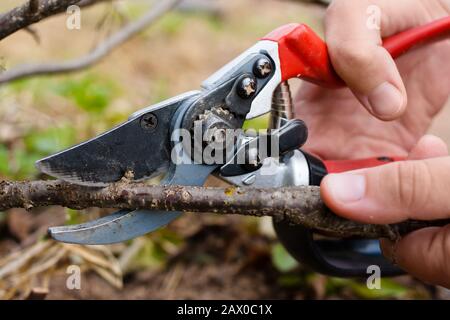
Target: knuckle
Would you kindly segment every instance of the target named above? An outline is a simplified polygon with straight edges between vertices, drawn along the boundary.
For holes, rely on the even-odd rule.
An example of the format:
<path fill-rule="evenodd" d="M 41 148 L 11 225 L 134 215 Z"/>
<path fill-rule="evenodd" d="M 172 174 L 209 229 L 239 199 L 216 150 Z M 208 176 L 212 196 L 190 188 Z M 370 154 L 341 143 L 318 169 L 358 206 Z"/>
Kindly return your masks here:
<path fill-rule="evenodd" d="M 394 185 L 395 189 L 393 193 L 401 207 L 413 213 L 418 209 L 423 208 L 427 200 L 430 187 L 430 176 L 428 166 L 425 161 L 407 161 L 396 164 L 396 177 Z"/>
<path fill-rule="evenodd" d="M 348 66 L 352 66 L 351 70 L 368 69 L 373 63 L 373 52 L 366 47 L 353 41 L 347 40 L 335 41 L 331 41 L 330 46 L 330 54 L 333 60 L 334 65 L 338 68 Z"/>
<path fill-rule="evenodd" d="M 326 16 L 325 14 L 326 19 L 332 18 L 332 17 L 336 16 L 341 17 L 343 12 L 346 12 L 346 10 L 345 6 L 349 5 L 348 4 L 348 0 L 333 0 L 329 5 L 326 10 Z"/>

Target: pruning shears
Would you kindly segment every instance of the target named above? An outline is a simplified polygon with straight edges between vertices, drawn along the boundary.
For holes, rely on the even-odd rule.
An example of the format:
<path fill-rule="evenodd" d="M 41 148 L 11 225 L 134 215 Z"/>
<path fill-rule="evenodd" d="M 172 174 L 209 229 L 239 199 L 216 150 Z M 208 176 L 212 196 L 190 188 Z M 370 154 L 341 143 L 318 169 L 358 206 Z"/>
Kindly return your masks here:
<path fill-rule="evenodd" d="M 41 172 L 72 183 L 96 187 L 100 187 L 119 181 L 125 174 L 136 180 L 148 179 L 164 174 L 160 184 L 173 185 L 202 186 L 210 173 L 236 186 L 267 187 L 318 185 L 326 174 L 382 165 L 403 158 L 383 155 L 376 158 L 346 161 L 332 161 L 319 159 L 301 149 L 308 137 L 307 125 L 301 120 L 293 118 L 291 96 L 287 81 L 292 78 L 299 78 L 331 89 L 343 87 L 344 83 L 333 70 L 325 42 L 304 24 L 288 24 L 276 29 L 204 81 L 200 90 L 188 92 L 135 112 L 122 124 L 92 139 L 40 160 L 35 164 Z M 383 275 L 391 276 L 402 272 L 382 257 L 378 241 L 363 239 L 337 239 L 318 234 L 313 230 L 279 221 L 274 226 L 280 240 L 296 259 L 322 273 L 344 277 L 365 275 L 368 266 L 376 264 L 382 268 Z M 121 210 L 110 215 L 82 224 L 49 228 L 50 236 L 59 241 L 81 244 L 108 244 L 125 241 L 146 234 L 166 225 L 179 216 L 180 212 L 171 212 L 140 210 Z M 394 58 L 426 40 L 439 39 L 450 34 L 450 16 L 425 25 L 405 31 L 384 40 L 383 45 Z M 270 112 L 270 132 L 261 135 L 247 134 L 241 129 L 245 120 L 260 116 Z M 277 141 L 276 147 L 266 141 Z M 229 140 L 228 132 L 234 133 Z"/>

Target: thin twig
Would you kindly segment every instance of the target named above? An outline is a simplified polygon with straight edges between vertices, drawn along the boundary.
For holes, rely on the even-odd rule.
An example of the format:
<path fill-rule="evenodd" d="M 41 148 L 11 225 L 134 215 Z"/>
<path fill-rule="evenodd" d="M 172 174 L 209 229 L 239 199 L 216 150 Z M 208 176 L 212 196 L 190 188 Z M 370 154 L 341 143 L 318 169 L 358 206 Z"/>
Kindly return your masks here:
<path fill-rule="evenodd" d="M 176 6 L 182 0 L 169 0 L 159 2 L 156 6 L 146 13 L 138 20 L 127 25 L 94 48 L 94 50 L 84 56 L 67 61 L 57 63 L 25 64 L 6 71 L 0 74 L 0 84 L 6 83 L 10 81 L 32 76 L 65 73 L 77 71 L 89 67 L 103 58 L 116 48 L 143 30 L 164 14 Z"/>
<path fill-rule="evenodd" d="M 189 212 L 209 212 L 225 214 L 236 214 L 256 216 L 270 216 L 277 220 L 287 221 L 292 224 L 301 225 L 329 234 L 341 237 L 358 236 L 368 238 L 388 238 L 394 240 L 404 234 L 424 227 L 446 225 L 449 221 L 407 221 L 402 223 L 389 225 L 376 225 L 364 224 L 344 219 L 331 212 L 323 203 L 320 196 L 320 188 L 311 186 L 258 189 L 252 188 L 212 188 L 185 186 L 152 186 L 141 183 L 130 182 L 126 179 L 103 188 L 82 186 L 68 183 L 63 181 L 46 181 L 14 182 L 6 181 L 0 182 L 0 211 L 16 207 L 30 208 L 40 206 L 59 205 L 79 209 L 90 207 L 96 207 L 126 209 L 142 209 Z"/>

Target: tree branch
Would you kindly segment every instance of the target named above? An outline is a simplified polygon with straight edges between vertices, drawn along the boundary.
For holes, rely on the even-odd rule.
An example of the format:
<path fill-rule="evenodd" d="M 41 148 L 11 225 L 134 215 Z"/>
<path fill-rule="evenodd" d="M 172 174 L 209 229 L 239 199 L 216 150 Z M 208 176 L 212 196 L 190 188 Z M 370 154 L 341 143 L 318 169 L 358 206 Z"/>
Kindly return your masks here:
<path fill-rule="evenodd" d="M 55 63 L 29 64 L 22 65 L 9 70 L 5 71 L 0 74 L 0 84 L 27 77 L 32 76 L 48 74 L 55 74 L 72 72 L 87 68 L 106 56 L 114 49 L 119 46 L 144 29 L 164 14 L 176 6 L 182 0 L 168 0 L 159 2 L 156 6 L 146 13 L 138 20 L 127 25 L 100 44 L 92 51 L 86 55 L 75 59 L 63 62 Z"/>
<path fill-rule="evenodd" d="M 69 6 L 75 4 L 81 7 L 87 7 L 101 2 L 112 1 L 110 0 L 29 0 L 20 6 L 0 15 L 0 40 L 1 40 L 21 29 L 24 29 L 35 23 L 54 15 L 65 12 Z"/>
<path fill-rule="evenodd" d="M 440 226 L 448 224 L 450 220 L 430 221 L 407 221 L 402 223 L 389 225 L 374 225 L 364 224 L 344 219 L 335 215 L 325 206 L 320 197 L 320 188 L 312 186 L 258 189 L 252 188 L 222 188 L 179 186 L 152 186 L 141 183 L 131 182 L 126 179 L 103 188 L 82 186 L 60 181 L 44 181 L 16 182 L 4 181 L 0 182 L 0 210 L 5 210 L 10 208 L 21 207 L 29 209 L 35 207 L 57 205 L 78 209 L 96 207 L 126 209 L 142 209 L 191 212 L 209 212 L 227 214 L 236 214 L 256 216 L 270 216 L 277 220 L 284 220 L 297 225 L 302 225 L 334 236 L 343 237 L 355 236 L 367 238 L 388 238 L 394 240 L 405 234 L 418 229 L 431 226 Z"/>
<path fill-rule="evenodd" d="M 28 10 L 29 14 L 35 14 L 39 9 L 39 0 L 29 0 L 28 5 Z"/>
<path fill-rule="evenodd" d="M 0 40 L 1 40 L 19 30 L 48 17 L 62 12 L 66 11 L 67 7 L 71 5 L 76 4 L 83 0 L 42 0 L 38 1 L 34 0 L 30 0 L 20 6 L 0 15 Z"/>

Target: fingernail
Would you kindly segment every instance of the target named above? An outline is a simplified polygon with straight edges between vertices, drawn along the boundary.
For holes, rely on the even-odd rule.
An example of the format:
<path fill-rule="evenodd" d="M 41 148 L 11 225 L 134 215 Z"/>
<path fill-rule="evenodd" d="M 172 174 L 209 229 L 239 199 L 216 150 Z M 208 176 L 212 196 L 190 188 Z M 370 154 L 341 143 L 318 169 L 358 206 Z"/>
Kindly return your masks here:
<path fill-rule="evenodd" d="M 381 117 L 391 117 L 397 114 L 403 106 L 404 100 L 403 96 L 399 90 L 391 84 L 387 82 L 384 82 L 373 90 L 368 97 L 368 101 L 371 107 L 373 112 L 377 115 Z"/>
<path fill-rule="evenodd" d="M 326 177 L 326 182 L 327 186 L 331 192 L 332 196 L 337 200 L 344 203 L 355 202 L 360 200 L 364 197 L 366 185 L 365 181 L 365 177 L 361 175 L 349 174 L 331 174 Z"/>

